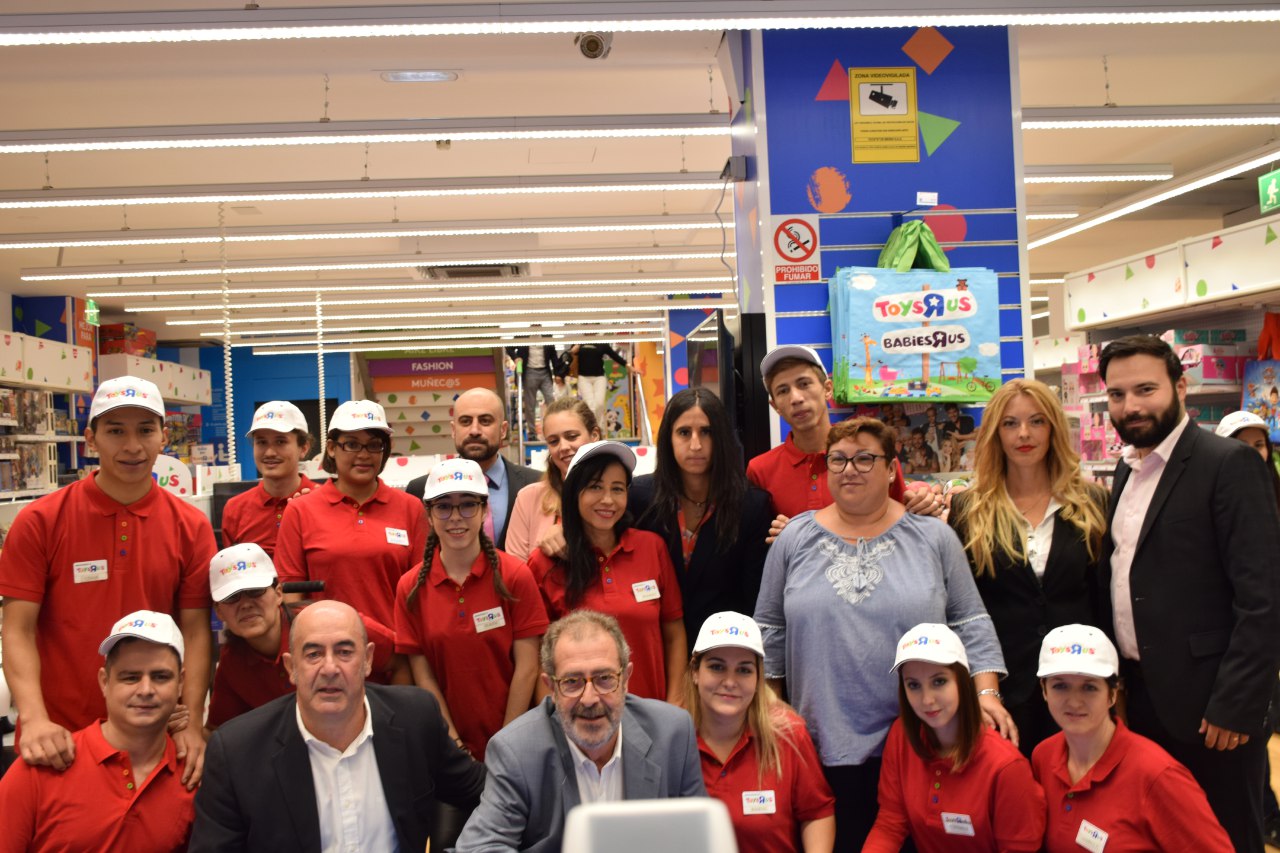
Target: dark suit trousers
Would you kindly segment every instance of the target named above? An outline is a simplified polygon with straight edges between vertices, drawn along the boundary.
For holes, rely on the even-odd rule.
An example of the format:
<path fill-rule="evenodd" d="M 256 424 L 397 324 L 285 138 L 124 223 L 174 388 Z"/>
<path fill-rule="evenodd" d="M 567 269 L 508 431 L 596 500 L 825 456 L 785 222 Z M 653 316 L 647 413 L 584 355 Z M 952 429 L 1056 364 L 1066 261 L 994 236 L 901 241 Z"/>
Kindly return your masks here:
<path fill-rule="evenodd" d="M 1262 794 L 1267 752 L 1267 732 L 1251 732 L 1249 743 L 1227 752 L 1205 748 L 1203 740 L 1188 742 L 1174 738 L 1160 722 L 1142 676 L 1140 666 L 1134 661 L 1122 660 L 1122 672 L 1125 682 L 1129 726 L 1131 730 L 1156 742 L 1189 770 L 1205 791 L 1210 805 L 1238 852 L 1260 853 L 1264 850 L 1262 806 Z"/>

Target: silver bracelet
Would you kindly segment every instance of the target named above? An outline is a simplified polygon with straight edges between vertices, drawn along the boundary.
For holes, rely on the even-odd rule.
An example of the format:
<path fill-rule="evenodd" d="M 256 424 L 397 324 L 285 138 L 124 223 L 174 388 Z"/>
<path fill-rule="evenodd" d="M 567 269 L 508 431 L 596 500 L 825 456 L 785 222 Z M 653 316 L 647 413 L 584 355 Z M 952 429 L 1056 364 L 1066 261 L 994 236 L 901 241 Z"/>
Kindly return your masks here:
<path fill-rule="evenodd" d="M 1002 695 L 998 689 L 992 688 L 979 690 L 977 696 L 994 695 L 997 699 L 1002 701 Z"/>

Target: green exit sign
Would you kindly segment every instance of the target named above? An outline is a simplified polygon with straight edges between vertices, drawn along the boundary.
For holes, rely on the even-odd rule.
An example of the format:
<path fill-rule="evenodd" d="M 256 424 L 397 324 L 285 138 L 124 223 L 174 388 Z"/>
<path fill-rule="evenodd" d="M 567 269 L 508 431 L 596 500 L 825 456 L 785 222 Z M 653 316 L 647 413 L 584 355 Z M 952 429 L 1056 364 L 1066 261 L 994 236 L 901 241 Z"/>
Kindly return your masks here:
<path fill-rule="evenodd" d="M 1264 214 L 1280 209 L 1280 169 L 1263 175 L 1258 180 L 1259 190 L 1260 212 Z"/>

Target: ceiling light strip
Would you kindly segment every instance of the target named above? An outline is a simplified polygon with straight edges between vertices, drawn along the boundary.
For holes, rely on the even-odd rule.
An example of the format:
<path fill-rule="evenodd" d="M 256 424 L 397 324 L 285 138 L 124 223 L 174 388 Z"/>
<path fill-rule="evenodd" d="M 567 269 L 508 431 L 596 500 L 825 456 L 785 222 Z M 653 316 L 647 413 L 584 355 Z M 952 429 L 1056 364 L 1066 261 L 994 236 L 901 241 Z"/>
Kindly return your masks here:
<path fill-rule="evenodd" d="M 548 314 L 558 315 L 592 313 L 604 310 L 627 313 L 670 310 L 676 308 L 688 308 L 709 309 L 732 307 L 738 304 L 733 300 L 699 299 L 695 300 L 670 300 L 649 304 L 629 303 L 605 306 L 528 306 L 512 309 L 486 309 L 485 314 L 491 316 L 520 316 Z M 382 322 L 391 322 L 403 319 L 450 317 L 459 316 L 457 311 L 438 311 L 434 312 L 399 312 L 393 315 L 387 314 L 326 315 L 326 323 L 367 320 Z M 296 316 L 283 315 L 274 317 L 258 317 L 236 318 L 234 322 L 236 326 L 253 323 L 267 323 L 314 322 L 314 316 Z M 166 326 L 203 326 L 220 324 L 220 320 L 166 320 Z"/>
<path fill-rule="evenodd" d="M 660 344 L 665 340 L 662 335 L 642 335 L 630 336 L 623 332 L 615 332 L 610 336 L 579 338 L 556 334 L 531 337 L 522 337 L 514 335 L 504 335 L 494 338 L 459 341 L 437 344 L 416 344 L 410 347 L 397 348 L 380 345 L 363 346 L 351 345 L 330 347 L 326 342 L 324 349 L 325 353 L 342 352 L 348 353 L 369 352 L 400 352 L 409 353 L 468 348 L 498 348 L 516 345 L 535 345 L 544 344 L 565 346 L 597 342 L 605 338 L 615 343 L 655 342 Z M 318 347 L 303 347 L 294 348 L 265 348 L 261 353 L 254 347 L 253 355 L 276 355 L 315 354 Z"/>
<path fill-rule="evenodd" d="M 495 326 L 493 317 L 482 317 L 475 321 L 455 320 L 439 323 L 417 324 L 396 323 L 377 326 L 368 325 L 333 327 L 326 325 L 325 331 L 340 334 L 352 334 L 364 331 L 427 331 L 443 329 L 486 328 Z M 616 316 L 594 316 L 572 317 L 555 321 L 546 320 L 519 324 L 520 328 L 540 327 L 575 332 L 581 327 L 608 323 L 610 329 L 617 330 Z M 257 328 L 239 330 L 233 333 L 240 339 L 250 338 L 313 334 L 313 329 L 304 327 L 300 328 L 265 329 Z M 659 322 L 663 317 L 663 312 L 655 310 L 651 316 L 639 315 L 629 318 L 632 323 Z M 216 338 L 222 335 L 221 331 L 199 333 L 200 337 Z M 471 315 L 459 315 L 465 318 Z"/>
<path fill-rule="evenodd" d="M 1050 130 L 1202 127 L 1271 126 L 1280 124 L 1280 104 L 1232 104 L 1140 106 L 1062 107 L 1023 107 L 1021 126 L 1022 130 Z"/>
<path fill-rule="evenodd" d="M 325 308 L 363 305 L 378 306 L 406 306 L 420 304 L 492 302 L 497 305 L 518 303 L 527 300 L 608 299 L 643 297 L 670 297 L 690 295 L 723 295 L 729 288 L 717 287 L 647 290 L 643 289 L 607 291 L 536 292 L 518 291 L 507 294 L 487 294 L 479 296 L 465 296 L 449 295 L 433 297 L 417 297 L 398 299 L 372 299 L 322 300 Z M 125 307 L 124 312 L 131 313 L 178 312 L 203 312 L 222 311 L 224 306 L 220 304 L 206 304 L 176 305 L 146 305 Z M 314 308 L 315 301 L 302 302 L 242 302 L 229 304 L 229 309 L 240 310 Z"/>
<path fill-rule="evenodd" d="M 335 345 L 370 343 L 396 343 L 415 342 L 423 340 L 422 335 L 377 335 L 342 338 L 340 337 L 330 338 L 326 328 L 324 340 L 324 344 L 327 350 L 331 343 Z M 278 341 L 241 341 L 232 343 L 233 347 L 246 348 L 251 347 L 274 348 L 304 345 L 318 346 L 319 339 L 310 340 Z M 583 337 L 589 336 L 610 339 L 618 334 L 616 326 L 597 330 L 585 329 L 574 329 L 571 333 Z M 475 329 L 456 334 L 442 333 L 433 333 L 428 340 L 460 340 L 476 338 L 479 333 Z M 489 335 L 509 334 L 517 336 L 527 335 L 544 336 L 548 333 L 543 330 L 507 331 L 495 330 L 482 334 Z M 629 331 L 639 334 L 661 334 L 664 329 L 661 325 L 629 328 Z"/>

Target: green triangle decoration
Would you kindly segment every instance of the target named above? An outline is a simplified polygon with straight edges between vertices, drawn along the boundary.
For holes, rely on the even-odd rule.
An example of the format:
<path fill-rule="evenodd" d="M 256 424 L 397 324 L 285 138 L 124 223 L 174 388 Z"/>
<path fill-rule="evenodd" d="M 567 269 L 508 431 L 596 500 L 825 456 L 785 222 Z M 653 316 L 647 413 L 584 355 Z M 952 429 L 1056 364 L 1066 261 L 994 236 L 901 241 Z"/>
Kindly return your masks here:
<path fill-rule="evenodd" d="M 48 324 L 38 319 L 36 319 L 34 323 L 36 337 L 43 337 L 52 327 Z"/>
<path fill-rule="evenodd" d="M 1128 280 L 1134 277 L 1135 274 L 1130 266 L 1126 265 L 1125 270 L 1125 279 Z"/>
<path fill-rule="evenodd" d="M 1267 226 L 1265 234 L 1264 245 L 1272 242 L 1276 240 L 1277 236 L 1274 230 L 1271 226 Z"/>
<path fill-rule="evenodd" d="M 433 402 L 439 401 L 441 395 L 437 393 L 433 393 Z"/>
<path fill-rule="evenodd" d="M 406 420 L 406 416 L 404 412 L 403 411 L 398 414 L 397 420 Z"/>
<path fill-rule="evenodd" d="M 918 118 L 920 132 L 925 145 L 927 154 L 931 156 L 960 125 L 959 121 L 919 111 Z"/>
<path fill-rule="evenodd" d="M 415 441 L 417 440 L 412 440 L 410 446 L 410 451 L 417 451 L 421 449 L 421 446 Z"/>

